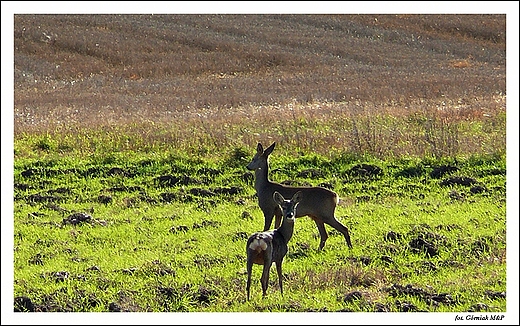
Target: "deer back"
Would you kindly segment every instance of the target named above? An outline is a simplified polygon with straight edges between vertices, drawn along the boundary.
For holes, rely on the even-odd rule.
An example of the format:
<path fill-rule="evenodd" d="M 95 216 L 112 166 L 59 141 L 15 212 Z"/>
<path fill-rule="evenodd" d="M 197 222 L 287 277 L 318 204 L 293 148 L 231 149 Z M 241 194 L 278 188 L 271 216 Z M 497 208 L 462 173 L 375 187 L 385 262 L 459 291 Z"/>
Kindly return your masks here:
<path fill-rule="evenodd" d="M 273 193 L 276 191 L 286 198 L 291 198 L 296 192 L 301 191 L 302 195 L 302 198 L 296 210 L 296 217 L 300 217 L 309 215 L 324 218 L 328 216 L 334 216 L 335 209 L 339 200 L 338 194 L 328 189 L 321 187 L 291 187 L 275 183 L 271 183 L 272 185 L 269 190 L 266 188 L 264 192 L 260 191 L 258 194 L 259 198 L 259 205 L 264 211 L 264 208 L 276 212 L 281 213 L 279 206 L 273 199 Z"/>

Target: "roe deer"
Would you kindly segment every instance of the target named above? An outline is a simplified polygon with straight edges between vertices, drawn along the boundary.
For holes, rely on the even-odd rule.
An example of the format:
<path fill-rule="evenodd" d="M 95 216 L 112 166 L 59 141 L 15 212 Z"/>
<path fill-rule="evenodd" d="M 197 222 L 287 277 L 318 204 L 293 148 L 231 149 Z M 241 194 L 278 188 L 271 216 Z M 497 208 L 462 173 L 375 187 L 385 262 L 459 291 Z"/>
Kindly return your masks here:
<path fill-rule="evenodd" d="M 302 198 L 302 192 L 295 193 L 290 200 L 286 200 L 280 193 L 274 191 L 273 198 L 274 202 L 280 207 L 283 215 L 281 226 L 273 230 L 253 233 L 248 239 L 246 248 L 247 256 L 247 300 L 249 300 L 250 294 L 251 276 L 253 263 L 263 265 L 261 280 L 263 295 L 265 297 L 268 285 L 270 269 L 273 262 L 275 263 L 277 271 L 280 291 L 283 296 L 282 279 L 282 262 L 288 250 L 288 243 L 291 238 L 293 233 L 296 213 L 295 212 L 298 205 Z"/>
<path fill-rule="evenodd" d="M 250 163 L 247 165 L 247 169 L 255 171 L 255 188 L 257 192 L 258 202 L 265 218 L 264 231 L 269 229 L 272 222 L 273 216 L 275 216 L 275 229 L 279 226 L 282 217 L 280 207 L 273 199 L 273 194 L 276 190 L 285 197 L 289 198 L 294 195 L 297 191 L 301 191 L 303 196 L 297 212 L 296 217 L 309 216 L 315 221 L 321 238 L 318 251 L 323 248 L 328 237 L 324 224 L 325 223 L 342 233 L 349 248 L 352 248 L 349 232 L 347 227 L 337 220 L 334 215 L 336 206 L 339 201 L 338 195 L 334 192 L 328 189 L 321 187 L 296 187 L 288 186 L 273 182 L 268 179 L 268 157 L 274 149 L 276 143 L 275 142 L 264 150 L 262 145 L 258 143 L 257 148 L 257 152 Z"/>

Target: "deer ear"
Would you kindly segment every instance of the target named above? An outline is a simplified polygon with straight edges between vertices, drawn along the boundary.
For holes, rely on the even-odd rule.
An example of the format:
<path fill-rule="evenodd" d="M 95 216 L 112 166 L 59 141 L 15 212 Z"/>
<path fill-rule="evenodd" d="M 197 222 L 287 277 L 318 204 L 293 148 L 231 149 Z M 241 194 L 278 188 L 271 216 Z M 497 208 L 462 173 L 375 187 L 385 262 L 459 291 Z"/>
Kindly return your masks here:
<path fill-rule="evenodd" d="M 273 198 L 276 203 L 280 205 L 284 202 L 284 198 L 279 192 L 275 191 L 273 195 Z"/>
<path fill-rule="evenodd" d="M 301 191 L 298 191 L 298 192 L 294 194 L 291 200 L 292 201 L 295 203 L 299 203 L 303 197 L 303 195 Z"/>
<path fill-rule="evenodd" d="M 263 153 L 264 149 L 263 151 L 263 147 L 261 143 L 258 143 L 257 146 L 257 152 L 259 153 Z"/>
<path fill-rule="evenodd" d="M 272 144 L 266 149 L 265 148 L 264 155 L 266 156 L 270 155 L 274 149 L 274 148 L 276 144 L 276 142 L 272 142 L 274 143 Z"/>

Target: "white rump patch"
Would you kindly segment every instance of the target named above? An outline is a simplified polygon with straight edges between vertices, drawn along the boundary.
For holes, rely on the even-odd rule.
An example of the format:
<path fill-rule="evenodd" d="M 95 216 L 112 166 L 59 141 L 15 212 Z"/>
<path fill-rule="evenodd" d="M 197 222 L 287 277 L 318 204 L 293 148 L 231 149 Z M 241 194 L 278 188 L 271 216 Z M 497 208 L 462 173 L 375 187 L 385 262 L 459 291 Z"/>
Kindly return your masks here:
<path fill-rule="evenodd" d="M 262 239 L 254 239 L 249 246 L 249 249 L 254 250 L 259 250 L 257 249 L 266 250 L 267 246 L 267 243 Z"/>

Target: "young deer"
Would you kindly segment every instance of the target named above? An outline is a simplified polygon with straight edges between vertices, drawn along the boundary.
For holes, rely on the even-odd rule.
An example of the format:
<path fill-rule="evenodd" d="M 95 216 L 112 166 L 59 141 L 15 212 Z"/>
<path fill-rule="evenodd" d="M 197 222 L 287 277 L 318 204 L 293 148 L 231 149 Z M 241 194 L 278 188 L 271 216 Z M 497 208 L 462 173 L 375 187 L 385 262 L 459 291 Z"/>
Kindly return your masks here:
<path fill-rule="evenodd" d="M 290 200 L 286 200 L 280 193 L 274 191 L 273 198 L 274 202 L 280 207 L 283 215 L 282 223 L 280 227 L 273 230 L 253 233 L 248 239 L 246 248 L 247 256 L 247 300 L 249 300 L 250 294 L 251 276 L 253 263 L 263 265 L 263 272 L 260 280 L 262 287 L 263 295 L 265 297 L 268 285 L 270 269 L 273 262 L 275 263 L 277 271 L 280 291 L 283 296 L 282 281 L 282 262 L 288 250 L 288 243 L 291 238 L 293 233 L 296 213 L 296 208 L 303 197 L 301 192 L 295 193 Z"/>
<path fill-rule="evenodd" d="M 257 152 L 250 163 L 247 166 L 248 170 L 255 170 L 255 188 L 257 192 L 258 202 L 265 218 L 264 231 L 269 229 L 272 222 L 273 216 L 275 216 L 275 228 L 279 226 L 281 221 L 282 213 L 279 206 L 273 199 L 273 193 L 278 192 L 288 199 L 298 191 L 302 192 L 302 201 L 300 202 L 296 217 L 309 216 L 315 221 L 321 238 L 319 246 L 319 251 L 323 248 L 328 237 L 324 224 L 325 223 L 342 233 L 349 248 L 352 248 L 348 228 L 336 219 L 334 214 L 336 206 L 339 201 L 338 195 L 332 191 L 322 187 L 296 187 L 288 186 L 273 182 L 268 179 L 268 157 L 274 149 L 276 143 L 274 143 L 264 150 L 262 145 L 258 143 L 257 148 Z"/>

